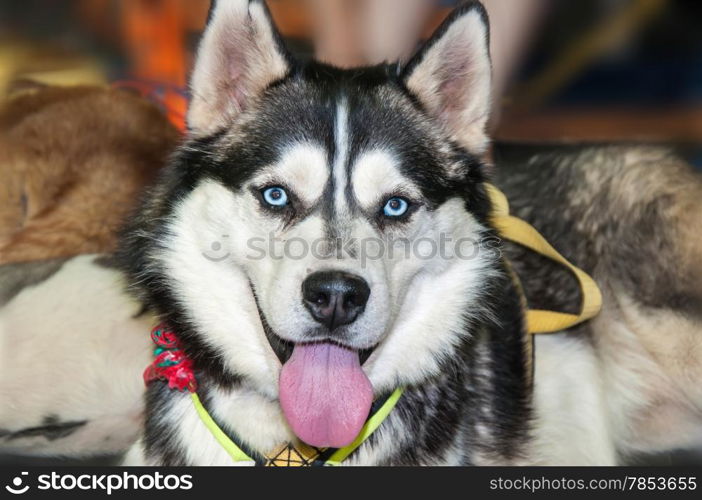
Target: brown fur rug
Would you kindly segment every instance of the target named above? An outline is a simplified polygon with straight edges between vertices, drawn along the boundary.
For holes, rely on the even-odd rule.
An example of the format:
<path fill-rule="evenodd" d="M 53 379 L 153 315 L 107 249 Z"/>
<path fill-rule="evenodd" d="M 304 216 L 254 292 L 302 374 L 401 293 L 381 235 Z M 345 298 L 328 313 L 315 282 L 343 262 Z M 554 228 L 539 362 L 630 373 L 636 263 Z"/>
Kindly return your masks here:
<path fill-rule="evenodd" d="M 113 249 L 117 229 L 138 198 L 140 192 L 162 166 L 178 139 L 179 134 L 156 106 L 146 100 L 124 91 L 97 87 L 40 87 L 22 93 L 8 101 L 0 109 L 0 239 L 0 264 L 105 252 Z"/>

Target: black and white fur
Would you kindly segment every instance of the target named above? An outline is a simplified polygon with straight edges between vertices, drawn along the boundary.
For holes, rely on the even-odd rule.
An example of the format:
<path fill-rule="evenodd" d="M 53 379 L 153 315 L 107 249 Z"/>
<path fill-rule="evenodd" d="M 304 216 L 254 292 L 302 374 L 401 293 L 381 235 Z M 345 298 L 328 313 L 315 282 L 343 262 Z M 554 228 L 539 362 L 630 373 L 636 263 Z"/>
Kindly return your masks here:
<path fill-rule="evenodd" d="M 489 223 L 483 169 L 477 157 L 487 146 L 485 129 L 490 103 L 490 69 L 486 15 L 480 3 L 470 3 L 457 10 L 408 67 L 386 66 L 345 71 L 318 63 L 296 64 L 285 50 L 262 1 L 217 1 L 201 45 L 192 82 L 193 99 L 188 117 L 191 132 L 124 241 L 123 259 L 141 297 L 176 329 L 196 363 L 201 393 L 217 420 L 260 454 L 294 438 L 276 401 L 280 362 L 270 343 L 307 341 L 326 338 L 301 302 L 301 283 L 312 272 L 329 269 L 351 272 L 362 277 L 373 289 L 364 313 L 343 332 L 342 342 L 356 350 L 374 349 L 363 366 L 378 396 L 405 385 L 406 393 L 383 427 L 348 462 L 354 464 L 439 464 L 515 462 L 526 457 L 530 416 L 530 379 L 520 297 L 497 252 L 486 250 L 467 260 L 451 255 L 429 260 L 400 252 L 364 263 L 350 254 L 327 259 L 312 255 L 299 259 L 250 258 L 249 241 L 274 237 L 335 245 L 386 237 L 438 241 L 441 233 L 480 242 L 494 235 Z M 231 461 L 200 421 L 190 400 L 157 384 L 148 389 L 146 430 L 134 455 L 154 464 L 226 464 Z M 274 214 L 262 207 L 258 192 L 267 185 L 283 185 L 294 199 L 293 209 Z M 381 212 L 385 198 L 400 194 L 413 201 L 412 214 L 400 221 L 388 220 Z M 224 260 L 208 257 L 212 243 L 217 241 Z"/>

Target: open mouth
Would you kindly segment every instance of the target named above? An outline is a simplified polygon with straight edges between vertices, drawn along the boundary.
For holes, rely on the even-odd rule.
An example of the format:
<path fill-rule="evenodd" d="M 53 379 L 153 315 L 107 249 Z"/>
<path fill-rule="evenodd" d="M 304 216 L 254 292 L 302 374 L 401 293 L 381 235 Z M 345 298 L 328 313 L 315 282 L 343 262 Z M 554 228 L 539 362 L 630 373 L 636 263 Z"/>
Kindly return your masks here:
<path fill-rule="evenodd" d="M 285 418 L 295 434 L 303 441 L 309 445 L 321 448 L 339 448 L 350 444 L 360 432 L 369 414 L 373 399 L 372 385 L 361 367 L 374 349 L 355 350 L 332 341 L 323 341 L 296 343 L 284 340 L 273 332 L 259 308 L 260 315 L 269 344 L 283 365 L 279 380 L 279 399 Z"/>
<path fill-rule="evenodd" d="M 273 351 L 276 355 L 283 366 L 290 359 L 295 347 L 295 343 L 284 339 L 275 333 L 268 323 L 265 316 L 261 310 L 256 299 L 256 303 L 260 320 L 261 320 L 266 337 Z M 358 355 L 360 366 L 366 362 L 378 345 L 363 349 L 356 349 L 349 346 L 345 347 L 351 350 L 355 351 Z M 326 341 L 314 341 L 309 343 L 322 343 Z M 344 347 L 342 343 L 333 342 L 341 346 Z"/>
<path fill-rule="evenodd" d="M 266 324 L 265 320 L 262 319 L 266 336 L 273 351 L 276 355 L 283 366 L 289 360 L 294 350 L 296 343 L 283 339 L 274 333 L 270 327 Z M 344 346 L 337 342 L 333 342 L 340 346 L 356 352 L 358 355 L 360 365 L 363 365 L 374 351 L 377 346 L 373 346 L 366 349 L 355 349 L 351 347 Z M 327 341 L 317 341 L 315 342 L 310 342 L 307 344 L 322 343 Z"/>

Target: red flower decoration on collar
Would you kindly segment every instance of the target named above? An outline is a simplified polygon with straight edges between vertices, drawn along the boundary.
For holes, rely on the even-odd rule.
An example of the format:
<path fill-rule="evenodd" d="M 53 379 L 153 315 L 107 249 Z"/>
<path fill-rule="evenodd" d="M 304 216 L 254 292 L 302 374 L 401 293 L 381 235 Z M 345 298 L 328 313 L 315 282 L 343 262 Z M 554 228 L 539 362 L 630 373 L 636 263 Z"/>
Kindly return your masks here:
<path fill-rule="evenodd" d="M 148 384 L 156 380 L 166 380 L 170 389 L 185 390 L 196 392 L 197 385 L 193 370 L 193 362 L 185 355 L 175 334 L 167 329 L 166 325 L 162 324 L 155 327 L 151 333 L 152 340 L 157 347 L 154 351 L 155 359 L 146 369 L 143 375 L 145 384 Z"/>

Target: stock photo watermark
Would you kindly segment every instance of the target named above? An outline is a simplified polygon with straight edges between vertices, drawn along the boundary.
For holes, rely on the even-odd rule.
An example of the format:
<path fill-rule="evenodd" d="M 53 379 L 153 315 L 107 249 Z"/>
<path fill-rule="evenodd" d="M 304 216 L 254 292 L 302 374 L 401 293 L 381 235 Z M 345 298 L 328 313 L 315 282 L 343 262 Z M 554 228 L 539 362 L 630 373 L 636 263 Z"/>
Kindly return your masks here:
<path fill-rule="evenodd" d="M 455 238 L 442 232 L 437 239 L 424 237 L 415 239 L 389 237 L 385 238 L 372 237 L 366 238 L 322 238 L 308 239 L 297 237 L 283 239 L 271 234 L 267 237 L 256 237 L 247 239 L 245 259 L 254 261 L 267 260 L 291 260 L 295 261 L 311 259 L 320 260 L 357 260 L 363 268 L 370 262 L 381 260 L 411 259 L 428 261 L 437 259 L 450 260 L 455 259 L 468 261 L 478 258 L 501 258 L 501 240 L 493 236 L 478 238 Z M 211 243 L 208 250 L 201 254 L 212 262 L 223 262 L 231 257 L 229 235 L 222 235 L 220 239 Z"/>

